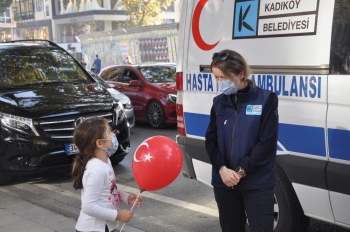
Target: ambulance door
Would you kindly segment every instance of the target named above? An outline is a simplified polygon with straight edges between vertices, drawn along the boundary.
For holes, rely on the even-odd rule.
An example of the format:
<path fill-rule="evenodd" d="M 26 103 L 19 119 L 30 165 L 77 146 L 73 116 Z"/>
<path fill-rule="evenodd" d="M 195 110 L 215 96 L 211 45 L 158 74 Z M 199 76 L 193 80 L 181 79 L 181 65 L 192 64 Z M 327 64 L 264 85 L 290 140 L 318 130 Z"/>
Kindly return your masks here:
<path fill-rule="evenodd" d="M 350 7 L 349 1 L 336 0 L 332 28 L 332 35 L 330 59 L 330 73 L 328 81 L 328 103 L 327 126 L 329 161 L 327 168 L 327 182 L 330 193 L 330 198 L 334 216 L 336 223 L 341 224 L 350 225 L 350 186 L 349 182 L 350 178 L 350 19 L 347 17 L 343 17 L 347 12 L 348 7 Z"/>

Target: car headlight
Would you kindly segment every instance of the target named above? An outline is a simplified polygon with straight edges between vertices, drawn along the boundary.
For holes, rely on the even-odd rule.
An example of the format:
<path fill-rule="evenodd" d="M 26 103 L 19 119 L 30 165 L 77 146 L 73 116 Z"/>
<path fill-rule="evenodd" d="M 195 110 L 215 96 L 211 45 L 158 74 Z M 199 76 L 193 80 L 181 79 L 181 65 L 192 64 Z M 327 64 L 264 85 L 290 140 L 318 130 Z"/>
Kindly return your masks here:
<path fill-rule="evenodd" d="M 177 97 L 177 95 L 175 94 L 167 94 L 167 100 L 171 102 L 176 103 Z"/>
<path fill-rule="evenodd" d="M 34 136 L 39 136 L 38 132 L 36 130 L 33 125 L 32 119 L 21 117 L 20 117 L 13 115 L 2 113 L 0 111 L 0 115 L 1 125 L 7 128 L 23 134 Z"/>
<path fill-rule="evenodd" d="M 123 105 L 119 102 L 118 101 L 117 106 L 114 110 L 116 115 L 116 124 L 118 124 L 123 121 L 126 116 L 125 115 L 124 109 Z"/>
<path fill-rule="evenodd" d="M 127 101 L 129 102 L 126 102 L 125 107 L 125 109 L 132 109 L 132 105 L 131 101 Z"/>

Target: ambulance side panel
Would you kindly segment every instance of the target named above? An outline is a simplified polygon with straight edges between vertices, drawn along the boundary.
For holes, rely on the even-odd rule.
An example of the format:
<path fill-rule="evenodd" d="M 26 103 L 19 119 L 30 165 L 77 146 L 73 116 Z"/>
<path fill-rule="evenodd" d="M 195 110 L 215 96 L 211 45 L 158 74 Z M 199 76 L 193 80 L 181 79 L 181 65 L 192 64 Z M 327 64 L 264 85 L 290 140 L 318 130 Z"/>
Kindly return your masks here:
<path fill-rule="evenodd" d="M 330 161 L 327 167 L 327 180 L 334 217 L 337 224 L 350 224 L 350 183 L 349 185 L 350 177 L 350 75 L 329 75 L 328 103 L 329 103 L 328 109 L 327 124 L 329 151 L 329 157 Z"/>
<path fill-rule="evenodd" d="M 245 57 L 253 72 L 250 78 L 254 80 L 259 87 L 275 92 L 279 99 L 279 130 L 277 159 L 293 186 L 304 212 L 307 216 L 349 227 L 350 222 L 350 142 L 350 75 L 329 75 L 334 0 L 288 1 L 299 3 L 298 7 L 275 11 L 271 7 L 272 0 L 222 1 L 211 0 L 207 1 L 184 0 L 179 33 L 180 52 L 178 56 L 180 60 L 177 65 L 177 72 L 183 73 L 183 90 L 178 91 L 178 100 L 183 106 L 186 136 L 177 136 L 177 141 L 184 153 L 184 174 L 210 186 L 211 180 L 211 165 L 204 146 L 204 137 L 209 121 L 209 116 L 213 97 L 219 94 L 216 81 L 210 70 L 211 57 L 213 53 L 227 48 L 237 51 Z M 244 22 L 255 30 L 246 30 L 240 25 L 238 16 L 240 12 L 248 12 Z M 291 22 L 305 22 L 305 30 L 293 30 Z M 290 26 L 285 30 L 278 30 L 278 24 Z"/>

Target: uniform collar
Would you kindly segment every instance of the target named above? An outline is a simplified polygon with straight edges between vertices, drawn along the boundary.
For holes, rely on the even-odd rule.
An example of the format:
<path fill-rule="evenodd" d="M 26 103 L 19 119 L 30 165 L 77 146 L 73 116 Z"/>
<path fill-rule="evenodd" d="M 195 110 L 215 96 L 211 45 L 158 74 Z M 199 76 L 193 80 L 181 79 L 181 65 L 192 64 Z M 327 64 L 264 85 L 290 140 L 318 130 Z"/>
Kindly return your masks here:
<path fill-rule="evenodd" d="M 236 94 L 226 95 L 223 94 L 222 101 L 221 99 L 221 104 L 224 105 L 232 107 L 234 107 L 234 100 L 237 95 L 238 102 L 239 101 L 244 101 L 244 100 L 249 98 L 252 93 L 252 92 L 256 90 L 256 86 L 254 84 L 250 83 L 248 83 L 248 85 L 244 88 L 240 90 L 238 90 Z"/>

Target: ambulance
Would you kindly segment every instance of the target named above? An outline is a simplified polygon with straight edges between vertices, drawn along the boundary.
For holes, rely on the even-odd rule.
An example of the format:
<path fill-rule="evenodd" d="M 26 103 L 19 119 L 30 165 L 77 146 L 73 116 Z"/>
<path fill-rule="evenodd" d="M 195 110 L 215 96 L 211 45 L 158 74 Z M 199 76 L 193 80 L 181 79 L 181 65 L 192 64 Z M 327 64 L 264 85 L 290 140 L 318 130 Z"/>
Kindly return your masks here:
<path fill-rule="evenodd" d="M 345 0 L 183 0 L 181 20 L 179 26 L 179 41 L 177 63 L 177 110 L 178 132 L 176 140 L 182 150 L 184 159 L 183 172 L 185 176 L 199 181 L 211 186 L 211 164 L 205 148 L 205 134 L 209 121 L 210 111 L 214 97 L 220 94 L 215 78 L 210 68 L 213 53 L 226 49 L 236 50 L 246 59 L 252 70 L 250 77 L 259 87 L 275 92 L 279 100 L 279 133 L 277 146 L 275 200 L 275 231 L 284 232 L 298 232 L 307 231 L 310 217 L 350 229 L 350 10 L 350 1 Z"/>

